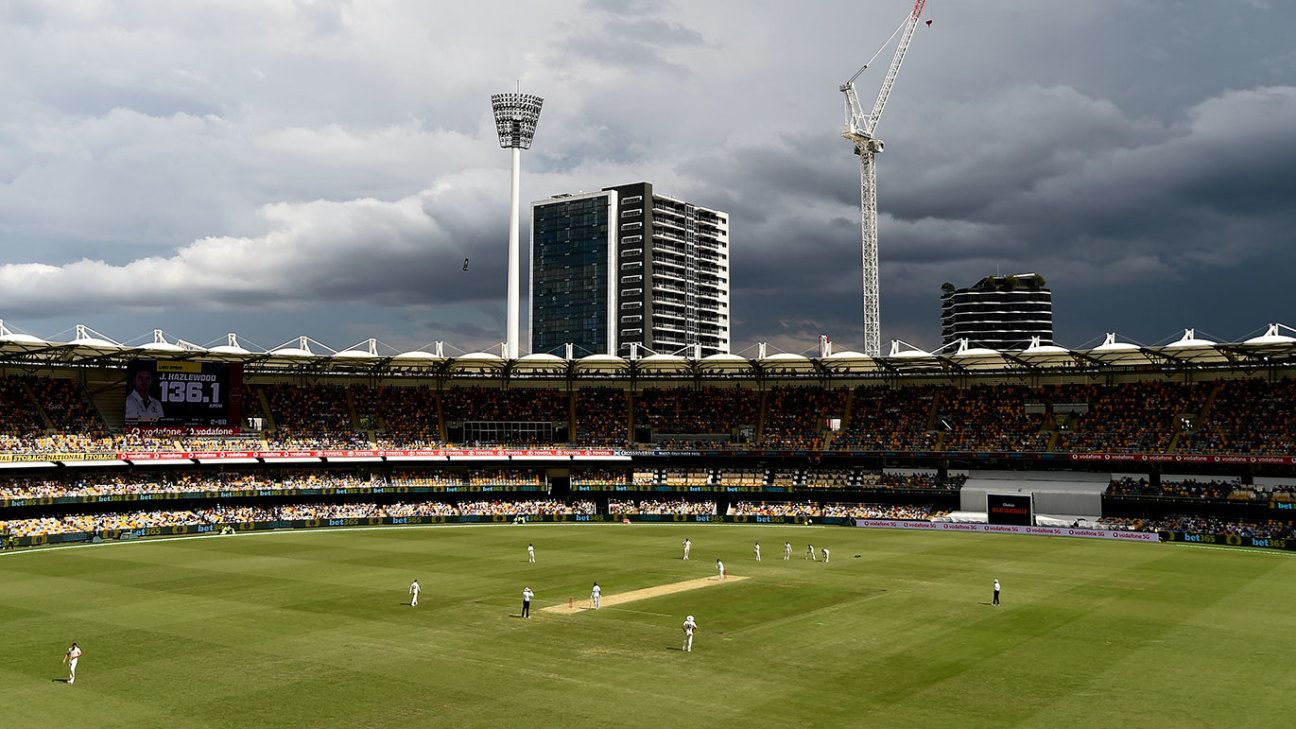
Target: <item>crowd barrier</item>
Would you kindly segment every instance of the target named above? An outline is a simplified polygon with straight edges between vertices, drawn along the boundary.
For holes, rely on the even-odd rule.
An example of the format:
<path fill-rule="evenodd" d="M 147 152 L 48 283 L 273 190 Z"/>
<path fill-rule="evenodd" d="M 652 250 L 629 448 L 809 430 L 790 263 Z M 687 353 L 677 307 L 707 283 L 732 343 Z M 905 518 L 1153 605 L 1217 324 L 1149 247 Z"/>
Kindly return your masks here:
<path fill-rule="evenodd" d="M 674 485 L 658 484 L 571 484 L 572 492 L 623 492 L 720 493 L 787 493 L 793 490 L 780 486 L 741 486 L 710 484 L 678 484 Z"/>
<path fill-rule="evenodd" d="M 1157 533 L 1063 527 L 1022 526 L 995 524 L 866 519 L 855 520 L 856 526 L 866 528 L 904 529 L 927 531 L 1021 534 L 1041 536 L 1057 536 L 1141 542 L 1157 542 L 1161 540 Z"/>
<path fill-rule="evenodd" d="M 453 516 L 365 517 L 234 523 L 227 525 L 212 524 L 153 527 L 131 530 L 102 530 L 98 532 L 59 534 L 16 538 L 16 546 L 52 545 L 90 541 L 96 537 L 105 540 L 189 535 L 218 534 L 227 526 L 236 533 L 240 532 L 313 528 L 397 525 L 474 524 L 514 524 L 519 518 L 513 515 L 462 515 Z M 624 521 L 650 523 L 682 523 L 801 524 L 807 521 L 804 517 L 776 516 L 685 515 L 639 515 L 572 514 L 568 515 L 529 515 L 525 517 L 526 523 L 596 523 Z M 853 520 L 842 518 L 813 518 L 812 523 L 848 527 Z"/>
<path fill-rule="evenodd" d="M 346 487 L 310 489 L 275 489 L 215 490 L 88 495 L 84 496 L 42 497 L 6 499 L 0 498 L 0 507 L 95 503 L 129 501 L 177 501 L 189 499 L 223 499 L 251 497 L 398 494 L 427 494 L 544 492 L 547 487 L 539 485 L 485 485 Z"/>
<path fill-rule="evenodd" d="M 545 485 L 478 484 L 461 485 L 349 487 L 305 489 L 242 489 L 198 490 L 17 498 L 0 498 L 0 508 L 120 502 L 181 501 L 196 499 L 226 499 L 254 497 L 403 494 L 540 493 L 549 490 Z M 953 489 L 855 488 L 828 489 L 824 488 L 802 488 L 707 485 L 646 486 L 642 485 L 602 485 L 574 486 L 570 487 L 573 493 L 654 493 L 673 494 L 696 493 L 756 493 L 767 494 L 794 493 L 822 495 L 835 492 L 849 494 L 853 497 L 892 501 L 903 496 L 918 497 L 927 501 L 939 501 L 941 497 L 952 497 L 959 492 Z"/>
<path fill-rule="evenodd" d="M 526 517 L 526 523 L 598 523 L 623 521 L 649 523 L 779 524 L 792 525 L 812 524 L 866 528 L 975 533 L 1023 534 L 1155 543 L 1159 541 L 1290 550 L 1296 550 L 1296 539 L 1257 538 L 1223 534 L 1199 534 L 1180 532 L 1136 532 L 1112 530 L 916 521 L 819 517 L 809 519 L 795 516 L 646 514 L 634 515 L 532 515 Z M 235 532 L 340 527 L 395 525 L 476 524 L 511 524 L 518 520 L 514 515 L 465 515 L 457 516 L 364 517 L 239 523 L 227 525 Z M 220 533 L 225 526 L 206 524 L 146 528 L 134 530 L 105 530 L 95 533 L 60 534 L 15 538 L 15 546 L 54 545 L 89 541 L 97 537 L 103 540 L 210 534 Z"/>

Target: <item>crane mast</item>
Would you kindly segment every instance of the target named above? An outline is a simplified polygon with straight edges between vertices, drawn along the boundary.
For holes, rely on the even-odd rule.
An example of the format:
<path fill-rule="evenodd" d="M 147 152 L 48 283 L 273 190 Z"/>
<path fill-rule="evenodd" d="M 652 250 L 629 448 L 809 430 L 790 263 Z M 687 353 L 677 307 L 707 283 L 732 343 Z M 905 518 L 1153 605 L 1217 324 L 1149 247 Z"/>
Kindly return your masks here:
<path fill-rule="evenodd" d="M 883 142 L 875 136 L 876 129 L 925 6 L 927 0 L 916 0 L 909 15 L 878 52 L 839 89 L 845 94 L 846 116 L 842 136 L 853 144 L 861 165 L 860 183 L 864 330 L 864 354 L 873 357 L 880 356 L 880 294 L 878 274 L 878 249 L 876 177 L 876 155 L 883 151 Z M 898 33 L 900 37 L 878 95 L 870 113 L 863 113 L 854 82 L 886 48 Z"/>

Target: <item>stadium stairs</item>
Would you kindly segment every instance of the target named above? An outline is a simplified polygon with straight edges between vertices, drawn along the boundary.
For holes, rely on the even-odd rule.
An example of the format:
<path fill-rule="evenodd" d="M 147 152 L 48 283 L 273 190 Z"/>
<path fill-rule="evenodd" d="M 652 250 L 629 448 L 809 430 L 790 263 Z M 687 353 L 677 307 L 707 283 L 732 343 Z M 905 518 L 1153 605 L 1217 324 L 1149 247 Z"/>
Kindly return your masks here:
<path fill-rule="evenodd" d="M 124 427 L 124 396 L 122 388 L 109 386 L 95 391 L 87 391 L 90 402 L 99 415 L 109 432 L 121 432 Z"/>
<path fill-rule="evenodd" d="M 259 409 L 264 420 L 264 425 L 263 430 L 267 432 L 277 432 L 277 426 L 267 397 L 264 391 L 260 388 L 254 388 Z"/>
<path fill-rule="evenodd" d="M 29 383 L 23 380 L 19 380 L 23 392 L 39 416 L 46 429 L 52 431 L 54 427 L 53 423 L 37 398 Z"/>
<path fill-rule="evenodd" d="M 356 410 L 354 402 L 352 389 L 348 387 L 344 390 L 345 397 L 345 401 L 348 417 L 351 424 L 352 428 L 357 430 L 361 428 L 361 422 Z"/>

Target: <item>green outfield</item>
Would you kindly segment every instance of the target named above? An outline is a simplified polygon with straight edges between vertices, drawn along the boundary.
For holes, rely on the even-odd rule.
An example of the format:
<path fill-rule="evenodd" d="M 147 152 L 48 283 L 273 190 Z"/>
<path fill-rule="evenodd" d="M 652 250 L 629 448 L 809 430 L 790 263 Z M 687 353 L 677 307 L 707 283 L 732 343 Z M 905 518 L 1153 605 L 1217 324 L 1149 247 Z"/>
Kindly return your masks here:
<path fill-rule="evenodd" d="M 11 553 L 0 556 L 0 715 L 9 727 L 581 727 L 1058 726 L 1290 726 L 1296 686 L 1296 559 L 1284 553 L 1001 535 L 935 534 L 831 528 L 635 524 L 390 528 L 269 533 Z M 518 618 L 523 586 L 536 590 L 538 607 L 586 601 L 596 579 L 606 595 L 711 576 L 716 556 L 744 580 L 568 614 L 536 610 L 531 621 Z M 75 686 L 63 684 L 62 652 L 75 639 L 84 651 Z M 681 622 L 691 613 L 700 625 L 692 654 L 681 652 Z M 802 560 L 807 541 L 833 550 L 830 565 Z M 417 577 L 425 589 L 419 608 L 408 607 L 407 586 Z M 1002 581 L 1004 605 L 990 608 L 991 582 Z M 679 559 L 684 536 L 694 540 L 691 562 Z M 538 564 L 526 562 L 526 543 L 535 542 Z M 751 546 L 759 539 L 765 562 L 754 563 Z M 793 560 L 780 559 L 784 540 L 793 542 Z"/>

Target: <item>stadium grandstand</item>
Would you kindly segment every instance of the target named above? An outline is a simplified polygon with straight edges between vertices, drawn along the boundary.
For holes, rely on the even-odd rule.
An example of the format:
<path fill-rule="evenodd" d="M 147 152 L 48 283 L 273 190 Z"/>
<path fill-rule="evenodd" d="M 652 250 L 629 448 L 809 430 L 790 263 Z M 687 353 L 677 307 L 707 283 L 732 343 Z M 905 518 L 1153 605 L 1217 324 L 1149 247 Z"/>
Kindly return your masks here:
<path fill-rule="evenodd" d="M 304 336 L 265 352 L 245 349 L 234 334 L 222 346 L 200 347 L 157 331 L 145 345 L 121 344 L 82 326 L 71 342 L 50 342 L 0 325 L 0 531 L 11 545 L 226 529 L 457 519 L 680 518 L 755 520 L 913 520 L 975 523 L 992 520 L 996 494 L 1026 495 L 1035 524 L 1178 534 L 1204 530 L 1248 540 L 1289 538 L 1296 509 L 1296 332 L 1279 324 L 1242 341 L 1216 344 L 1187 331 L 1181 339 L 1153 347 L 1118 341 L 1114 335 L 1085 351 L 1040 345 L 1011 353 L 967 348 L 932 353 L 896 345 L 884 358 L 843 351 L 816 358 L 793 354 L 684 356 L 655 354 L 627 359 L 598 355 L 575 359 L 533 354 L 509 361 L 487 351 L 447 355 L 444 344 L 409 352 L 389 351 L 374 340 L 336 352 Z"/>

